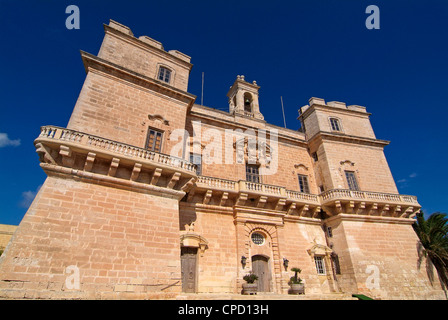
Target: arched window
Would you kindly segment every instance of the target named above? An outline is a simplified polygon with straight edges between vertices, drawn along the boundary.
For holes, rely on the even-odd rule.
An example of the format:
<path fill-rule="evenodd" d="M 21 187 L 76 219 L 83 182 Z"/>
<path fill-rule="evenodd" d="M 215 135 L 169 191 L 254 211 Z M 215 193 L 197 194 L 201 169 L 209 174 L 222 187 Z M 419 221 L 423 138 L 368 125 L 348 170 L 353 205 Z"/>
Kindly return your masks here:
<path fill-rule="evenodd" d="M 252 101 L 253 99 L 251 94 L 246 92 L 244 95 L 244 111 L 247 112 L 252 112 Z"/>

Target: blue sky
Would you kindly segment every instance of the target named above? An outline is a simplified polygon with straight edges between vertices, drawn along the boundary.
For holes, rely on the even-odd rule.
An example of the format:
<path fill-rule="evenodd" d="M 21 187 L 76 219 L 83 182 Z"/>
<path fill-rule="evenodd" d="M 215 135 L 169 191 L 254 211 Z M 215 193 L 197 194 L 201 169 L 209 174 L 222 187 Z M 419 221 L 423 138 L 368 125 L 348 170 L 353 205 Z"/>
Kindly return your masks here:
<path fill-rule="evenodd" d="M 163 43 L 165 50 L 176 49 L 192 57 L 193 69 L 190 75 L 189 92 L 198 96 L 197 100 L 200 104 L 202 71 L 205 75 L 204 105 L 223 110 L 228 108 L 226 94 L 237 75 L 245 75 L 247 81 L 256 80 L 260 87 L 260 108 L 268 122 L 283 126 L 280 97 L 283 97 L 287 128 L 298 129 L 297 110 L 312 97 L 367 106 L 377 138 L 391 141 L 385 152 L 400 193 L 416 195 L 425 212 L 448 212 L 446 182 L 448 178 L 447 167 L 448 36 L 448 2 L 443 0 L 417 1 L 364 1 L 360 0 L 266 1 L 76 1 L 47 0 L 35 1 L 0 0 L 0 60 L 2 64 L 0 83 L 1 100 L 0 105 L 0 223 L 18 224 L 39 187 L 43 184 L 46 176 L 40 167 L 33 143 L 42 125 L 66 126 L 85 78 L 79 49 L 97 55 L 104 33 L 102 25 L 112 19 L 130 27 L 135 36 L 147 35 Z M 80 30 L 69 30 L 65 27 L 66 7 L 73 4 L 80 8 Z M 365 12 L 367 5 L 376 5 L 380 10 L 380 30 L 369 30 L 364 26 L 368 16 Z"/>

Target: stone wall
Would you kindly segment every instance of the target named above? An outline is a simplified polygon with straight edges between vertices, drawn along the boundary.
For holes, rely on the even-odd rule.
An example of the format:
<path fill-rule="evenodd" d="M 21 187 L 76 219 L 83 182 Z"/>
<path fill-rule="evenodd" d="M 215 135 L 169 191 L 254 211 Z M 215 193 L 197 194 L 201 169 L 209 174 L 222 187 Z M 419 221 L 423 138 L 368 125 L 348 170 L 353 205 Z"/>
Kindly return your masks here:
<path fill-rule="evenodd" d="M 18 228 L 10 244 L 1 259 L 0 293 L 1 297 L 30 298 L 115 298 L 123 296 L 146 298 L 151 297 L 168 297 L 180 292 L 181 285 L 178 216 L 178 200 L 174 199 L 75 180 L 65 177 L 48 177 Z M 73 275 L 73 265 L 79 270 L 79 288 L 67 286 L 67 278 Z"/>

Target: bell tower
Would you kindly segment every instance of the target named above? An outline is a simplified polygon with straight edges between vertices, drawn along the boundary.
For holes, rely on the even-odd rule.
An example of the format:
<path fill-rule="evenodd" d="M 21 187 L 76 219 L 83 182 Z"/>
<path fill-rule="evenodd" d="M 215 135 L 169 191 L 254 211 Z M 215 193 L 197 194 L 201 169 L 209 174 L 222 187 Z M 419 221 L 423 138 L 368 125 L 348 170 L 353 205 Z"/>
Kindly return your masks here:
<path fill-rule="evenodd" d="M 260 87 L 257 84 L 255 80 L 251 83 L 245 81 L 244 75 L 238 75 L 237 78 L 226 95 L 229 99 L 229 112 L 232 114 L 240 115 L 261 120 L 265 120 L 259 109 L 259 95 L 258 91 Z"/>

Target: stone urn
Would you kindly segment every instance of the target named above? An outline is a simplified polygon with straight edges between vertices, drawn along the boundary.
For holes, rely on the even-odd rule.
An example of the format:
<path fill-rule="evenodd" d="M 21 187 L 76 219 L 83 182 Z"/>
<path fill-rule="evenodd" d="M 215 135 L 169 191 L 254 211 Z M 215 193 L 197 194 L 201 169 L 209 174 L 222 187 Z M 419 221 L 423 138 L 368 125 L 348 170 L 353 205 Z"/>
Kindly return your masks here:
<path fill-rule="evenodd" d="M 256 295 L 257 293 L 258 284 L 256 283 L 245 283 L 241 286 L 243 287 L 242 294 L 245 295 Z"/>
<path fill-rule="evenodd" d="M 302 280 L 297 275 L 301 273 L 301 269 L 299 268 L 291 268 L 291 272 L 292 271 L 295 273 L 293 277 L 291 277 L 289 283 L 290 287 L 289 294 L 304 294 L 305 292 L 304 284 Z"/>
<path fill-rule="evenodd" d="M 243 286 L 242 294 L 245 295 L 252 295 L 257 294 L 257 291 L 258 285 L 256 282 L 257 279 L 258 281 L 258 276 L 256 275 L 252 272 L 250 272 L 250 273 L 244 276 L 243 279 L 247 283 L 243 283 L 242 288 Z"/>
<path fill-rule="evenodd" d="M 305 287 L 303 283 L 298 283 L 300 284 L 295 283 L 291 283 L 290 286 L 289 294 L 304 294 L 305 292 Z"/>

